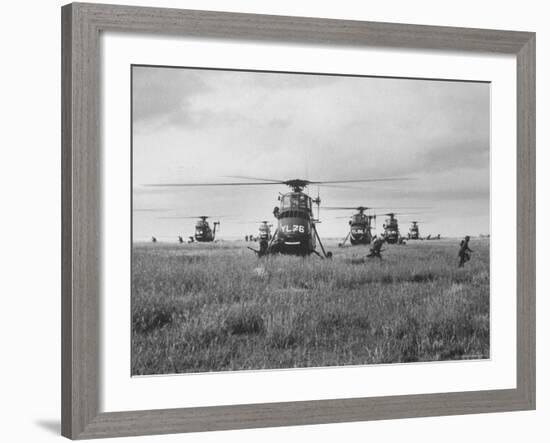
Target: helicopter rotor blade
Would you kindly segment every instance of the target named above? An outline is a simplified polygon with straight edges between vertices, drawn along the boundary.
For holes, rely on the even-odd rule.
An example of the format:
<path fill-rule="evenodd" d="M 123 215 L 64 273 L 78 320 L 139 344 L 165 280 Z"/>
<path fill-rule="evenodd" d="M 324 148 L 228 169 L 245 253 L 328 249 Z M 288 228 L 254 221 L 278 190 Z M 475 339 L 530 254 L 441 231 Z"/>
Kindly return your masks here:
<path fill-rule="evenodd" d="M 406 177 L 391 177 L 389 178 L 384 178 L 362 179 L 339 180 L 319 181 L 309 181 L 309 184 L 316 184 L 323 185 L 332 184 L 355 183 L 381 182 L 394 181 L 407 181 L 412 180 L 412 178 Z"/>
<path fill-rule="evenodd" d="M 347 189 L 350 190 L 362 190 L 364 189 L 354 186 L 350 186 L 334 184 L 314 183 L 317 187 L 323 186 L 325 188 Z"/>
<path fill-rule="evenodd" d="M 242 221 L 234 222 L 234 224 L 268 224 L 271 222 L 268 220 L 253 220 L 251 221 Z"/>
<path fill-rule="evenodd" d="M 382 216 L 406 216 L 419 214 L 426 213 L 424 212 L 409 212 L 405 213 L 399 212 L 388 212 L 390 213 L 377 214 L 375 215 Z"/>
<path fill-rule="evenodd" d="M 348 207 L 323 207 L 323 209 L 332 210 L 357 210 L 364 209 L 362 210 L 378 209 L 382 209 L 382 207 L 359 206 L 350 207 L 352 206 Z"/>
<path fill-rule="evenodd" d="M 204 219 L 213 218 L 219 218 L 226 217 L 228 216 L 220 215 L 210 215 L 206 216 L 202 215 L 192 216 L 180 216 L 174 215 L 176 216 L 169 216 L 157 217 L 160 219 L 199 219 L 206 218 Z"/>
<path fill-rule="evenodd" d="M 375 207 L 369 206 L 358 205 L 356 206 L 334 206 L 332 207 L 324 206 L 323 209 L 334 210 L 359 210 L 361 209 L 365 210 L 376 209 L 385 209 L 388 207 L 380 206 Z M 433 208 L 429 207 L 401 207 L 397 208 L 399 211 L 404 210 L 414 209 L 429 210 Z M 399 214 L 396 212 L 394 212 L 394 214 Z"/>
<path fill-rule="evenodd" d="M 401 210 L 411 210 L 409 209 L 415 210 L 419 209 L 424 210 L 430 210 L 433 208 L 429 207 L 421 207 L 417 206 L 413 207 L 405 207 L 399 206 L 398 209 Z"/>
<path fill-rule="evenodd" d="M 165 216 L 163 217 L 158 217 L 158 219 L 187 219 L 189 218 L 187 217 L 170 216 Z M 189 217 L 190 220 L 192 218 L 190 217 Z"/>
<path fill-rule="evenodd" d="M 278 185 L 283 184 L 289 186 L 293 186 L 296 184 L 303 187 L 314 185 L 334 187 L 340 187 L 339 184 L 354 183 L 361 183 L 395 181 L 412 180 L 409 178 L 385 178 L 363 179 L 341 180 L 319 181 L 314 181 L 298 179 L 284 180 L 278 180 L 239 176 L 233 178 L 256 180 L 259 182 L 246 182 L 206 183 L 164 183 L 142 184 L 146 187 L 190 187 L 213 186 L 246 186 L 269 185 Z"/>
<path fill-rule="evenodd" d="M 284 183 L 284 180 L 273 179 L 267 178 L 262 178 L 246 176 L 223 176 L 226 178 L 238 179 L 251 180 L 255 180 L 265 182 L 280 183 Z"/>
<path fill-rule="evenodd" d="M 151 187 L 202 187 L 207 186 L 205 187 L 214 186 L 251 186 L 268 185 L 283 184 L 280 182 L 265 182 L 255 183 L 233 182 L 227 183 L 175 183 L 153 184 L 145 184 L 142 186 Z"/>

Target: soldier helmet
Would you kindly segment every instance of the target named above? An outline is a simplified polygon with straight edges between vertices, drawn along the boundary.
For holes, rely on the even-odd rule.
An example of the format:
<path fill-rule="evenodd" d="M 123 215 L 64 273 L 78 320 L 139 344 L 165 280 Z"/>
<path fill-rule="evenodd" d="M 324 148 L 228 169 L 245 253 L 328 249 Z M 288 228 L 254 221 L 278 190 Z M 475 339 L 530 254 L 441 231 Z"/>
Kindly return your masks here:
<path fill-rule="evenodd" d="M 468 235 L 466 235 L 465 238 L 466 240 L 470 240 L 470 236 Z"/>

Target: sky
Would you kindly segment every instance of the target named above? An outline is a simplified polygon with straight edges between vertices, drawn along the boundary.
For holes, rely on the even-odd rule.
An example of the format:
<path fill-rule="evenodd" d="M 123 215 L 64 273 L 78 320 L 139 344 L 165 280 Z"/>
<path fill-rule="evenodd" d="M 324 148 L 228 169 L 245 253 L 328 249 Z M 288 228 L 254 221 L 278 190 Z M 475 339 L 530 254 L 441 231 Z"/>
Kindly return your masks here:
<path fill-rule="evenodd" d="M 366 206 L 378 208 L 373 213 L 397 212 L 402 234 L 406 234 L 410 220 L 420 220 L 421 235 L 463 236 L 489 233 L 490 185 L 490 84 L 486 83 L 241 71 L 136 66 L 132 69 L 133 237 L 137 241 L 156 236 L 159 240 L 176 241 L 179 234 L 185 237 L 193 234 L 194 220 L 186 217 L 210 215 L 221 222 L 219 238 L 233 239 L 257 232 L 257 221 L 270 219 L 279 194 L 288 190 L 284 185 L 260 186 L 171 188 L 146 186 L 150 184 L 176 183 L 235 182 L 232 176 L 248 176 L 282 180 L 301 178 L 312 180 L 340 180 L 382 178 L 404 178 L 408 180 L 374 183 L 356 183 L 343 188 L 320 187 L 321 206 L 319 232 L 322 237 L 344 237 L 348 230 L 346 217 L 354 211 L 330 211 L 322 206 Z M 306 189 L 313 196 L 317 196 L 317 186 Z M 377 217 L 377 227 L 381 228 L 384 217 Z"/>

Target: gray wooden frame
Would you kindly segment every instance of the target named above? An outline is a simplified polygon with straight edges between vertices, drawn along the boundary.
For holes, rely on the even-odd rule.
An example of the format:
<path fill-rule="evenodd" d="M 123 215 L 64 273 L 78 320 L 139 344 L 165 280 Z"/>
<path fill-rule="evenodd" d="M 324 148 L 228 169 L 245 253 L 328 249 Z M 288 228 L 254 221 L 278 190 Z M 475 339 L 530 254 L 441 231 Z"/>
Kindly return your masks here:
<path fill-rule="evenodd" d="M 62 435 L 74 439 L 344 422 L 398 418 L 535 409 L 535 33 L 275 16 L 75 3 L 62 7 Z M 517 61 L 517 389 L 311 401 L 157 410 L 103 412 L 99 410 L 99 377 L 100 213 L 99 78 L 99 34 L 103 31 L 171 34 L 175 35 L 352 46 L 375 46 L 512 54 Z"/>

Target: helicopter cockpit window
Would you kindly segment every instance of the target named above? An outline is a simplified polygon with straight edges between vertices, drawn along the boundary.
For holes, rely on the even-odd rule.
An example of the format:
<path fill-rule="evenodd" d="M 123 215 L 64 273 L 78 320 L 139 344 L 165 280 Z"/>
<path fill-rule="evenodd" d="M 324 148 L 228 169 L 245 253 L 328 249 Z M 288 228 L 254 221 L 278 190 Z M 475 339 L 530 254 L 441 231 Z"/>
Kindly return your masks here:
<path fill-rule="evenodd" d="M 366 222 L 365 218 L 366 218 L 365 216 L 358 214 L 356 214 L 352 216 L 352 223 L 361 223 Z"/>
<path fill-rule="evenodd" d="M 286 194 L 281 199 L 281 211 L 290 210 L 310 210 L 311 206 L 310 199 L 306 195 L 302 194 Z"/>
<path fill-rule="evenodd" d="M 291 208 L 291 200 L 290 195 L 283 195 L 281 199 L 281 210 L 288 209 L 286 208 Z"/>
<path fill-rule="evenodd" d="M 302 194 L 303 195 L 300 195 L 299 206 L 302 210 L 303 209 L 309 210 L 311 207 L 311 201 L 307 196 Z"/>

